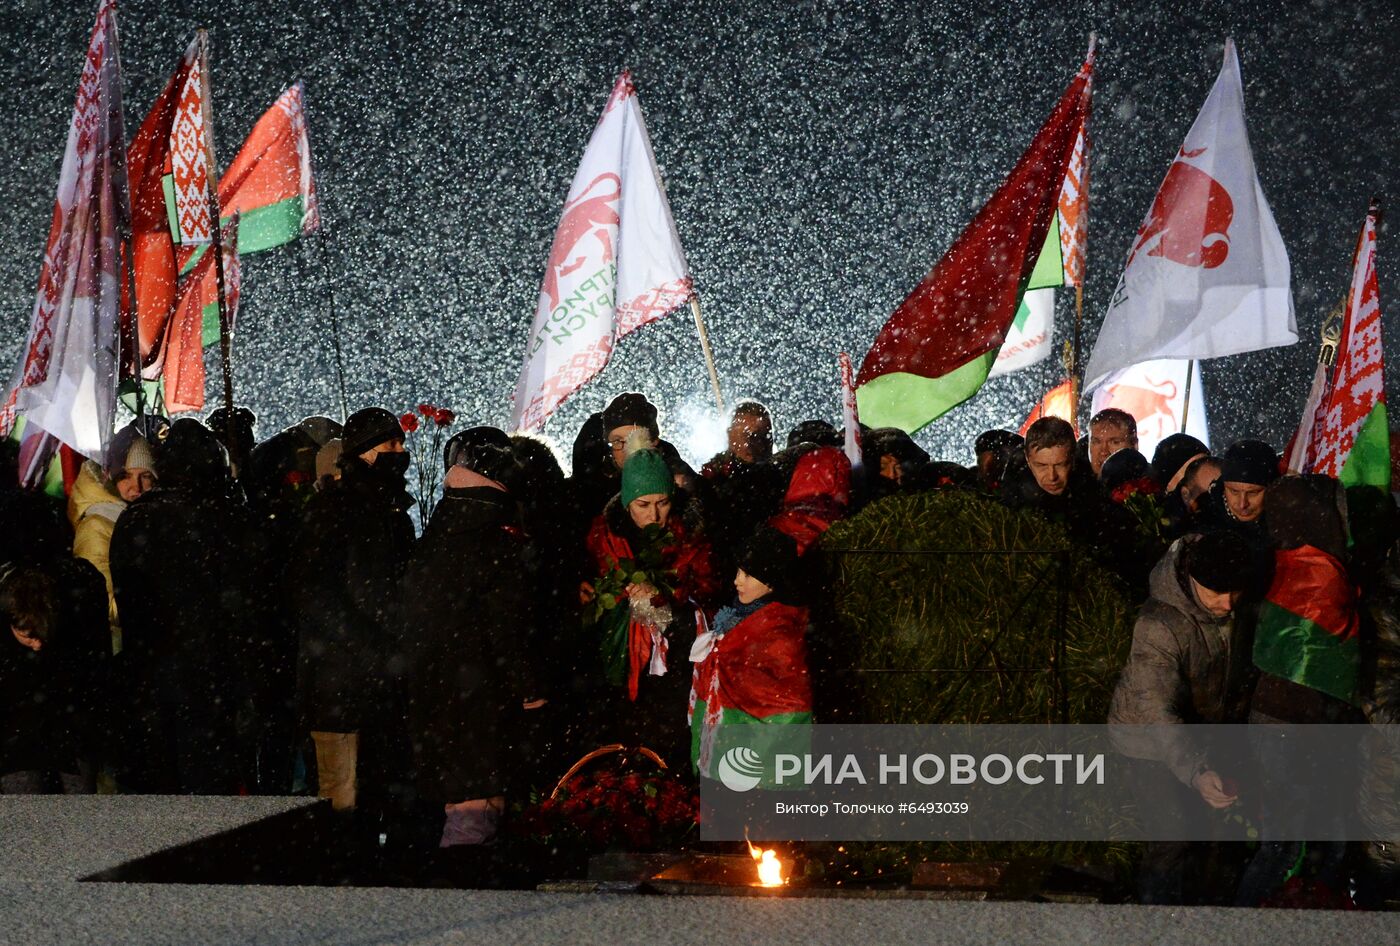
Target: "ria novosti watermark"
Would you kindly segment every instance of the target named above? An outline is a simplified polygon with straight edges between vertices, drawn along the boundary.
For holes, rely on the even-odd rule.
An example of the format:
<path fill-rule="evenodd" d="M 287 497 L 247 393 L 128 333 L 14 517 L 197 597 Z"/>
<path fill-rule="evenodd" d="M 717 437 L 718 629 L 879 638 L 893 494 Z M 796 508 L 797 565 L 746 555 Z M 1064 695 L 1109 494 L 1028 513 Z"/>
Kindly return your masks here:
<path fill-rule="evenodd" d="M 1392 785 L 1400 775 L 1400 727 L 1356 725 L 1324 726 L 781 726 L 722 726 L 702 764 L 702 837 L 708 840 L 739 839 L 746 832 L 771 840 L 925 840 L 1046 841 L 1290 839 L 1359 840 L 1400 838 L 1400 806 L 1389 805 L 1390 792 L 1364 791 L 1368 779 Z M 1192 785 L 1204 772 L 1217 774 L 1236 800 L 1226 808 L 1211 807 Z M 1297 775 L 1286 787 L 1264 776 L 1283 767 Z"/>

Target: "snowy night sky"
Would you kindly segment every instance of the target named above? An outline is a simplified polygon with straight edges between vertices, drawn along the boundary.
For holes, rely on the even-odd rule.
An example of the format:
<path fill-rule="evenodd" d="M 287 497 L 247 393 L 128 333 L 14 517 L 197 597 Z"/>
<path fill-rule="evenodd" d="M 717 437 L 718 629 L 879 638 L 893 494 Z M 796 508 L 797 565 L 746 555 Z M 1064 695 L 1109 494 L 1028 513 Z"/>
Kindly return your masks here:
<path fill-rule="evenodd" d="M 576 165 L 618 70 L 630 65 L 705 313 L 727 399 L 754 395 L 774 408 L 780 435 L 808 416 L 839 421 L 836 353 L 848 349 L 858 365 L 880 326 L 1003 179 L 1081 63 L 1091 29 L 1100 34 L 1094 109 L 1085 358 L 1138 224 L 1218 72 L 1226 34 L 1239 45 L 1255 164 L 1291 257 L 1300 344 L 1203 365 L 1214 446 L 1248 435 L 1285 442 L 1308 390 L 1321 316 L 1346 290 L 1352 248 L 1371 196 L 1400 197 L 1400 7 L 1392 0 L 1211 4 L 1091 2 L 982 4 L 657 2 L 452 4 L 428 2 L 295 4 L 265 0 L 127 0 L 119 4 L 127 136 L 133 134 L 197 26 L 210 28 L 217 156 L 229 162 L 254 120 L 293 79 L 304 78 L 326 236 L 246 258 L 235 367 L 239 399 L 257 412 L 262 437 L 312 412 L 339 414 L 327 312 L 333 283 L 347 352 L 350 409 L 377 403 L 401 412 L 424 400 L 454 407 L 465 422 L 505 422 L 553 230 Z M 80 66 L 97 2 L 0 1 L 0 360 L 8 376 L 26 331 Z M 713 403 L 693 322 L 685 310 L 624 340 L 608 369 L 550 420 L 547 430 L 566 451 L 581 420 L 620 390 L 643 389 L 663 408 L 663 432 L 696 462 L 708 456 L 703 417 Z M 918 435 L 936 456 L 970 462 L 972 436 L 990 426 L 1015 426 L 1060 370 L 1055 360 L 1001 379 Z M 1390 224 L 1380 230 L 1379 263 L 1391 378 L 1400 367 L 1400 251 Z M 1072 292 L 1057 298 L 1060 328 L 1072 319 Z M 210 352 L 210 408 L 217 405 L 217 352 Z"/>

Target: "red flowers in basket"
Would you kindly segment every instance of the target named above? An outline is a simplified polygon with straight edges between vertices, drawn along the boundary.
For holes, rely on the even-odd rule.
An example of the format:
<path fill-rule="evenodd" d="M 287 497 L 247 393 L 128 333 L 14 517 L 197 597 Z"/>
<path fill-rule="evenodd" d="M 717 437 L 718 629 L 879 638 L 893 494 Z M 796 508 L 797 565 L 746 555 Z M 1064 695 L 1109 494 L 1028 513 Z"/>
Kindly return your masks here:
<path fill-rule="evenodd" d="M 573 777 L 553 796 L 523 810 L 516 824 L 517 833 L 551 843 L 581 843 L 591 847 L 620 848 L 640 852 L 675 846 L 696 828 L 698 809 L 698 793 L 675 778 L 665 774 L 623 774 L 607 769 L 597 772 L 584 772 Z"/>

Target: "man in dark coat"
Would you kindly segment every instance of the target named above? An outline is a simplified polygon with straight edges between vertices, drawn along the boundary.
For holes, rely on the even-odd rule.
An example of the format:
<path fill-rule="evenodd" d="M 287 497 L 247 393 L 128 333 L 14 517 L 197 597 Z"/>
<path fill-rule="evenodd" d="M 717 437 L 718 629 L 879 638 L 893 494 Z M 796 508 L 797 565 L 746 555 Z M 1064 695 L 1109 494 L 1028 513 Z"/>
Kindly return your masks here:
<path fill-rule="evenodd" d="M 447 814 L 441 846 L 483 843 L 493 837 L 511 776 L 534 761 L 518 740 L 522 710 L 537 710 L 545 703 L 535 679 L 530 645 L 533 631 L 532 590 L 517 505 L 506 489 L 519 474 L 510 439 L 497 428 L 476 427 L 455 436 L 448 446 L 451 463 L 444 481 L 444 494 L 409 562 L 404 579 L 403 627 L 410 729 L 420 796 Z"/>
<path fill-rule="evenodd" d="M 413 543 L 413 525 L 407 513 L 413 502 L 404 487 L 408 461 L 402 429 L 394 415 L 380 408 L 366 408 L 348 417 L 343 432 L 342 476 L 310 500 L 288 575 L 288 588 L 299 634 L 297 684 L 299 715 L 315 741 L 320 796 L 330 799 L 335 810 L 355 809 L 360 786 L 377 793 L 397 765 L 390 755 L 397 723 L 392 717 L 396 703 L 387 675 L 396 650 L 399 586 Z"/>
<path fill-rule="evenodd" d="M 1151 572 L 1150 597 L 1137 618 L 1129 659 L 1115 687 L 1108 718 L 1110 738 L 1120 753 L 1136 761 L 1131 767 L 1141 797 L 1140 808 L 1177 821 L 1198 820 L 1210 809 L 1223 810 L 1237 801 L 1228 779 L 1244 761 L 1234 757 L 1212 758 L 1210 746 L 1199 737 L 1193 725 L 1241 722 L 1248 704 L 1250 672 L 1249 633 L 1235 613 L 1242 596 L 1251 585 L 1252 554 L 1242 539 L 1227 532 L 1179 539 Z M 1188 869 L 1191 856 L 1205 853 L 1200 845 L 1174 841 L 1149 844 L 1139 871 L 1139 897 L 1146 903 L 1180 903 L 1186 898 L 1186 885 L 1199 874 Z"/>
<path fill-rule="evenodd" d="M 1075 461 L 1076 444 L 1072 426 L 1058 417 L 1043 417 L 1027 430 L 1023 450 L 1025 464 L 1009 472 L 1001 493 L 1004 502 L 1013 508 L 1032 508 L 1051 520 L 1063 523 L 1072 538 L 1088 547 L 1098 559 L 1117 573 L 1138 593 L 1145 591 L 1147 575 L 1154 563 L 1137 555 L 1137 529 L 1132 515 L 1109 500 L 1087 466 Z"/>
<path fill-rule="evenodd" d="M 110 559 L 114 593 L 123 629 L 123 645 L 118 672 L 125 696 L 133 702 L 131 742 L 123 754 L 132 767 L 124 780 L 136 790 L 156 793 L 229 794 L 255 784 L 256 727 L 260 712 L 271 587 L 262 570 L 266 556 L 249 512 L 232 498 L 225 451 L 212 432 L 193 419 L 176 420 L 155 455 L 158 486 L 129 505 L 114 527 Z"/>

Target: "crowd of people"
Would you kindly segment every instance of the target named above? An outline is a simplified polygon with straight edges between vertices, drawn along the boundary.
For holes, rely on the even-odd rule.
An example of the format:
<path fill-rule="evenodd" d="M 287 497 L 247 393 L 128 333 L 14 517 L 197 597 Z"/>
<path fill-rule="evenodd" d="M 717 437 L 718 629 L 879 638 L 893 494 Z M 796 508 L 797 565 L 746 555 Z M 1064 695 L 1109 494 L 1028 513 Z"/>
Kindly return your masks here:
<path fill-rule="evenodd" d="M 1142 604 L 1108 722 L 1182 725 L 1179 740 L 1121 746 L 1149 778 L 1175 783 L 1179 804 L 1226 808 L 1235 802 L 1226 761 L 1212 759 L 1189 735 L 1196 722 L 1353 722 L 1400 712 L 1386 672 L 1363 671 L 1362 639 L 1390 646 L 1392 503 L 1387 494 L 1358 516 L 1335 479 L 1282 475 L 1276 449 L 1255 439 L 1237 442 L 1216 457 L 1196 438 L 1173 434 L 1145 458 L 1132 415 L 1110 409 L 1091 417 L 1083 439 L 1061 418 L 1040 418 L 1022 435 L 991 429 L 975 440 L 976 467 L 934 460 L 902 430 L 861 430 L 862 465 L 853 471 L 841 431 L 819 419 L 794 424 L 780 448 L 771 412 L 750 400 L 731 411 L 727 449 L 695 470 L 664 437 L 655 407 L 641 393 L 621 393 L 578 432 L 567 476 L 547 441 L 486 426 L 468 427 L 445 442 L 440 502 L 415 534 L 403 418 L 374 406 L 338 422 L 315 416 L 258 443 L 249 411 L 215 411 L 206 421 L 142 416 L 116 433 L 104 460 L 84 463 L 63 508 L 18 483 L 13 443 L 0 468 L 0 616 L 11 630 L 0 651 L 0 792 L 318 793 L 347 818 L 379 826 L 396 817 L 430 818 L 437 845 L 483 844 L 496 835 L 509 797 L 548 783 L 584 752 L 601 744 L 647 745 L 684 778 L 709 775 L 718 726 L 810 723 L 815 699 L 806 638 L 820 621 L 813 551 L 831 524 L 889 496 L 932 490 L 970 490 L 1056 521 Z M 1300 680 L 1258 613 L 1303 566 L 1327 577 L 1337 622 L 1327 686 Z M 1182 902 L 1197 846 L 1152 844 L 1141 871 L 1144 900 Z M 1297 861 L 1297 846 L 1264 844 L 1246 874 L 1239 902 L 1261 902 Z M 1326 878 L 1343 869 L 1337 845 L 1308 849 Z"/>

